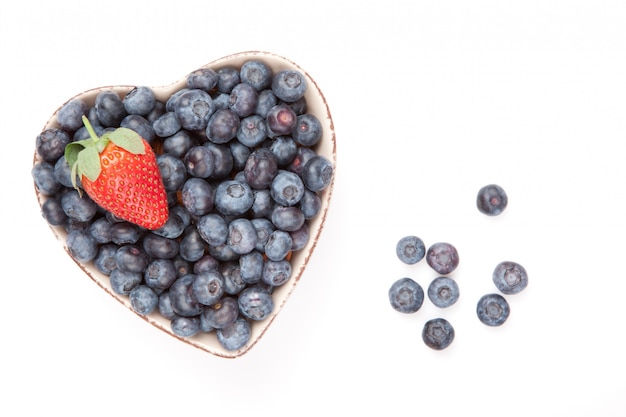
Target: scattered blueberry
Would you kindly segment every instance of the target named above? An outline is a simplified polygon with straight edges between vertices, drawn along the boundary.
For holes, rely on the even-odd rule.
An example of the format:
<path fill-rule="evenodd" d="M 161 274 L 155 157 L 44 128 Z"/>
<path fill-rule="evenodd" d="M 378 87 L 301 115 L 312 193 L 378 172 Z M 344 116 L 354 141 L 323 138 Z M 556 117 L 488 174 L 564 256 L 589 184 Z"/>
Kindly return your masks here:
<path fill-rule="evenodd" d="M 432 303 L 436 306 L 441 308 L 445 308 L 449 307 L 457 302 L 460 294 L 458 285 L 457 285 L 456 281 L 449 277 L 442 276 L 434 279 L 430 284 L 427 290 L 427 294 Z"/>
<path fill-rule="evenodd" d="M 491 216 L 496 216 L 502 213 L 508 205 L 508 197 L 504 189 L 500 186 L 496 184 L 490 184 L 481 188 L 478 193 L 476 202 L 478 210 L 482 213 Z"/>
<path fill-rule="evenodd" d="M 426 258 L 428 265 L 438 273 L 444 275 L 449 274 L 456 269 L 459 263 L 459 256 L 457 250 L 452 244 L 445 242 L 441 242 L 433 244 L 429 247 L 426 254 Z"/>
<path fill-rule="evenodd" d="M 526 288 L 528 284 L 528 276 L 524 267 L 516 262 L 505 261 L 498 264 L 494 270 L 492 276 L 493 281 L 498 290 L 504 294 L 510 295 L 511 294 L 517 294 Z"/>
<path fill-rule="evenodd" d="M 453 341 L 455 337 L 455 332 L 453 326 L 446 319 L 440 318 L 436 318 L 427 321 L 423 327 L 422 338 L 425 344 L 429 347 L 435 350 L 442 350 L 448 347 Z"/>
<path fill-rule="evenodd" d="M 417 312 L 422 306 L 424 298 L 424 292 L 421 286 L 411 278 L 406 277 L 398 280 L 393 283 L 388 292 L 389 301 L 391 305 L 396 311 L 407 314 Z"/>
<path fill-rule="evenodd" d="M 508 303 L 504 297 L 498 294 L 486 294 L 480 298 L 477 304 L 476 312 L 479 319 L 482 323 L 488 326 L 500 326 L 506 321 L 510 313 L 510 308 Z"/>
<path fill-rule="evenodd" d="M 396 246 L 396 255 L 403 263 L 412 265 L 422 260 L 425 256 L 426 250 L 423 240 L 416 236 L 411 235 L 403 237 L 399 240 Z"/>

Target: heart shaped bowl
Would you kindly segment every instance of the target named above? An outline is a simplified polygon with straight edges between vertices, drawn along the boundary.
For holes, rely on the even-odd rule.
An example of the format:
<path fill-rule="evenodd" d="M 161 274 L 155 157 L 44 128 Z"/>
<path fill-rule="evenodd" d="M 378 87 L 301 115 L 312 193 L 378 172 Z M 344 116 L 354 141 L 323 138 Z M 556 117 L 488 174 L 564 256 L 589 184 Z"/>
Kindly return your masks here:
<path fill-rule="evenodd" d="M 317 215 L 308 221 L 309 231 L 309 239 L 305 247 L 292 253 L 290 260 L 292 267 L 292 275 L 287 282 L 273 289 L 274 311 L 263 320 L 250 322 L 250 337 L 247 343 L 237 350 L 227 350 L 217 340 L 216 331 L 198 333 L 190 337 L 180 337 L 171 330 L 170 320 L 165 318 L 158 312 L 158 308 L 146 315 L 137 314 L 132 308 L 128 297 L 114 292 L 111 287 L 108 276 L 103 274 L 94 266 L 93 261 L 85 263 L 75 261 L 81 269 L 99 286 L 112 297 L 121 303 L 138 316 L 157 328 L 185 343 L 219 357 L 228 358 L 240 357 L 251 349 L 265 333 L 282 309 L 303 275 L 316 246 L 326 218 L 333 190 L 334 174 L 330 184 L 319 193 L 321 200 L 321 207 Z M 321 123 L 323 130 L 322 138 L 313 148 L 317 154 L 326 157 L 336 168 L 336 141 L 333 123 L 328 105 L 321 91 L 309 74 L 292 61 L 272 53 L 260 51 L 248 51 L 227 56 L 209 63 L 202 67 L 216 70 L 225 66 L 234 66 L 238 68 L 246 61 L 253 59 L 261 60 L 269 66 L 274 73 L 281 70 L 290 69 L 299 71 L 306 77 L 307 87 L 305 95 L 307 106 L 307 112 L 315 115 Z M 133 85 L 121 85 L 96 88 L 86 91 L 71 98 L 81 98 L 90 108 L 94 105 L 96 97 L 102 91 L 114 91 L 123 97 L 136 86 Z M 175 92 L 186 87 L 186 76 L 175 83 L 159 87 L 152 87 L 157 100 L 164 102 Z M 67 234 L 64 227 L 49 226 L 67 253 L 70 254 L 66 242 Z M 51 117 L 43 129 L 59 127 L 56 116 L 61 106 Z M 41 207 L 48 197 L 41 194 L 35 185 L 36 196 Z M 40 161 L 39 155 L 35 152 L 33 165 Z"/>

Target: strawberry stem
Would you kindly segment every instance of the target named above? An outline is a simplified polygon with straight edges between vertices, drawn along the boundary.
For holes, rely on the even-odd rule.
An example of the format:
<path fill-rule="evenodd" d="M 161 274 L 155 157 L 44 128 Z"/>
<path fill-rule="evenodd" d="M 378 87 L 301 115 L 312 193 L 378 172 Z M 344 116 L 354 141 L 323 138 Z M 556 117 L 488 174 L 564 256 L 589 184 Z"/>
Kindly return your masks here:
<path fill-rule="evenodd" d="M 100 139 L 99 138 L 87 117 L 83 114 L 82 119 L 83 123 L 85 126 L 89 134 L 90 138 L 96 142 Z"/>

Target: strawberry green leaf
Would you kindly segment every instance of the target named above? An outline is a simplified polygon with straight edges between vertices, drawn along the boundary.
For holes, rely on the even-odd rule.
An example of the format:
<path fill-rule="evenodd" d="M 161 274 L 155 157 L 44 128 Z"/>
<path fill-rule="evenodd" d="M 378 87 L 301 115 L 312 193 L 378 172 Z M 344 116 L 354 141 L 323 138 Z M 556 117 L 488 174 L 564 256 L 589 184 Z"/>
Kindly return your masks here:
<path fill-rule="evenodd" d="M 78 155 L 76 163 L 79 175 L 83 175 L 91 181 L 95 181 L 98 177 L 100 175 L 101 169 L 99 154 L 95 147 L 91 146 L 83 149 Z"/>
<path fill-rule="evenodd" d="M 67 144 L 65 149 L 65 153 L 64 153 L 66 161 L 71 169 L 75 165 L 78 158 L 78 154 L 84 149 L 84 146 L 77 142 L 72 142 Z"/>
<path fill-rule="evenodd" d="M 109 140 L 118 146 L 134 154 L 145 154 L 145 145 L 140 135 L 131 129 L 120 127 L 113 131 L 103 135 L 101 139 L 107 139 Z"/>

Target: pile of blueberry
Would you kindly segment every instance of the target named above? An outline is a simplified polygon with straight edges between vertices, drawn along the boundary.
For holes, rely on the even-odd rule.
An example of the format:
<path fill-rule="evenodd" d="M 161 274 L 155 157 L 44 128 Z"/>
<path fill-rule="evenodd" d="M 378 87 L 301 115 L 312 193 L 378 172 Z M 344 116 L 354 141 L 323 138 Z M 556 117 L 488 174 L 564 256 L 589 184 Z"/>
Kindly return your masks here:
<path fill-rule="evenodd" d="M 447 308 L 456 303 L 460 296 L 459 287 L 454 279 L 449 276 L 457 267 L 459 263 L 458 251 L 451 243 L 439 242 L 432 245 L 427 250 L 423 240 L 416 236 L 410 235 L 402 238 L 396 244 L 396 254 L 399 260 L 408 265 L 416 264 L 425 258 L 427 263 L 439 276 L 432 280 L 427 289 L 426 294 L 431 302 L 438 308 Z M 422 306 L 425 296 L 422 286 L 410 277 L 403 277 L 394 282 L 389 289 L 388 294 L 390 304 L 398 312 L 408 314 L 417 312 Z M 508 295 L 520 293 L 528 284 L 528 276 L 524 267 L 517 263 L 509 261 L 498 263 L 492 274 L 492 279 L 497 289 L 503 294 Z M 477 304 L 476 311 L 479 321 L 488 326 L 501 326 L 507 319 L 511 309 L 504 296 L 495 292 L 481 296 Z M 422 330 L 422 339 L 427 346 L 435 350 L 445 349 L 453 342 L 455 335 L 454 327 L 445 318 L 436 318 L 427 321 Z M 494 216 L 501 214 L 508 204 L 507 193 L 497 184 L 491 184 L 479 189 L 476 203 L 479 211 L 485 215 Z"/>
<path fill-rule="evenodd" d="M 50 225 L 63 228 L 67 233 L 67 249 L 77 262 L 91 263 L 110 279 L 111 289 L 117 294 L 128 296 L 132 307 L 140 316 L 157 312 L 171 321 L 171 329 L 177 336 L 190 337 L 201 332 L 215 332 L 220 343 L 226 350 L 237 350 L 249 341 L 251 322 L 265 319 L 274 310 L 273 289 L 286 283 L 292 275 L 291 254 L 305 247 L 309 239 L 309 222 L 321 209 L 321 193 L 330 185 L 334 172 L 333 163 L 315 150 L 323 135 L 320 120 L 308 111 L 304 94 L 307 86 L 305 75 L 293 70 L 272 71 L 262 60 L 250 59 L 238 67 L 202 68 L 187 75 L 186 86 L 163 101 L 157 100 L 152 88 L 137 86 L 122 97 L 113 91 L 101 91 L 91 107 L 79 99 L 69 100 L 57 113 L 58 127 L 45 129 L 36 139 L 37 161 L 31 170 L 37 191 L 43 196 L 42 213 Z M 116 218 L 96 205 L 87 195 L 73 188 L 63 150 L 69 142 L 86 139 L 88 134 L 81 121 L 82 114 L 87 116 L 98 135 L 121 126 L 135 130 L 153 146 L 169 200 L 170 215 L 167 223 L 158 230 L 150 231 Z"/>

